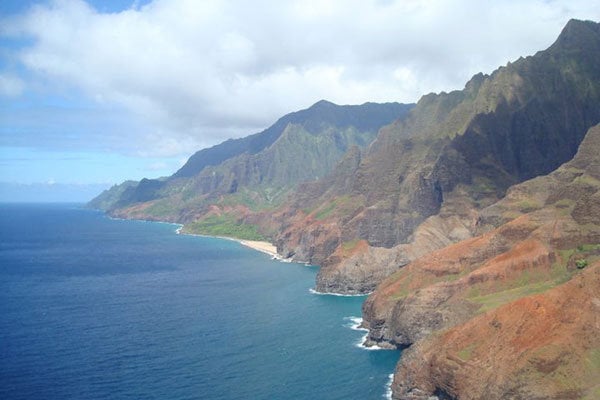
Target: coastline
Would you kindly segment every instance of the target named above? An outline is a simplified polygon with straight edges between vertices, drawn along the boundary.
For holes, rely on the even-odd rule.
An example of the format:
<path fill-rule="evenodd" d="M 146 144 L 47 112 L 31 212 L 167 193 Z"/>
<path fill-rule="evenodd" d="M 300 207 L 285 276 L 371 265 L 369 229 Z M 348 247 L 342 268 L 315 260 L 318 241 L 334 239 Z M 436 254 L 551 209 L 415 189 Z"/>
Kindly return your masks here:
<path fill-rule="evenodd" d="M 178 226 L 175 232 L 178 234 L 194 236 L 211 237 L 235 241 L 239 243 L 244 246 L 263 253 L 270 255 L 272 258 L 284 261 L 287 261 L 278 254 L 276 246 L 269 242 L 263 241 L 259 241 L 240 239 L 232 237 L 220 236 L 216 236 L 197 234 L 182 232 L 184 225 L 182 224 L 173 224 Z"/>
<path fill-rule="evenodd" d="M 306 393 L 305 386 L 293 385 L 289 388 L 277 384 L 290 375 L 285 372 L 267 376 L 257 389 L 254 373 L 249 368 L 264 369 L 266 361 L 274 363 L 268 368 L 277 368 L 282 357 L 294 357 L 302 362 L 298 377 L 318 388 L 315 398 L 336 397 L 342 389 L 351 394 L 360 392 L 363 398 L 383 397 L 388 372 L 393 370 L 395 363 L 394 357 L 372 357 L 353 347 L 362 334 L 345 327 L 347 315 L 360 316 L 360 302 L 342 299 L 330 302 L 317 301 L 306 294 L 306 289 L 313 283 L 314 271 L 299 264 L 281 264 L 236 243 L 210 238 L 176 236 L 177 225 L 158 225 L 122 219 L 121 223 L 105 219 L 102 214 L 70 212 L 59 219 L 66 229 L 58 227 L 58 231 L 67 232 L 74 242 L 64 253 L 66 262 L 51 256 L 59 271 L 71 271 L 73 253 L 70 249 L 81 249 L 82 262 L 75 262 L 95 272 L 109 271 L 112 275 L 84 280 L 74 287 L 67 279 L 61 287 L 68 294 L 81 292 L 82 288 L 107 306 L 90 310 L 103 313 L 97 318 L 110 323 L 95 326 L 87 307 L 73 307 L 73 313 L 61 314 L 79 321 L 72 326 L 85 328 L 91 322 L 88 334 L 75 336 L 84 339 L 94 336 L 97 340 L 79 343 L 83 354 L 91 354 L 82 376 L 106 373 L 104 366 L 93 362 L 101 340 L 102 355 L 118 362 L 132 362 L 147 374 L 130 382 L 143 393 L 160 392 L 165 386 L 178 396 L 194 397 L 197 393 L 210 399 L 215 387 L 225 393 L 231 390 L 232 381 L 219 372 L 224 368 L 236 374 L 235 389 L 241 388 L 248 392 L 258 391 L 257 397 L 284 398 L 291 393 L 301 398 Z M 208 324 L 201 323 L 177 336 L 168 358 L 157 360 L 152 350 L 152 343 L 173 340 L 173 321 L 181 321 L 181 326 L 187 326 L 190 315 L 210 316 L 216 313 L 237 313 L 233 319 L 223 318 L 224 328 L 216 330 Z M 154 322 L 158 329 L 149 329 L 142 342 L 134 343 L 140 359 L 127 359 L 122 350 L 131 344 L 125 334 L 114 339 L 110 334 L 112 327 L 134 323 L 146 328 Z M 169 365 L 176 369 L 182 360 L 193 365 L 200 358 L 215 366 L 211 375 L 203 375 L 191 385 L 184 375 L 181 380 L 173 380 L 162 366 Z M 327 385 L 320 385 L 319 376 L 309 369 L 322 366 L 325 372 L 343 370 L 351 376 L 369 376 L 368 386 L 358 379 L 350 383 L 342 376 L 331 374 Z M 276 312 L 267 314 L 274 322 L 265 340 L 263 329 L 256 329 L 256 317 L 246 309 L 256 310 L 267 306 Z M 152 308 L 142 307 L 159 298 L 177 306 L 176 313 L 154 313 Z M 81 238 L 91 240 L 96 246 L 106 239 L 102 257 L 89 257 L 88 246 L 79 246 Z M 14 289 L 23 289 L 23 296 L 15 297 L 15 310 L 21 311 L 17 302 L 26 295 L 38 298 L 41 292 L 19 284 Z M 56 293 L 57 280 L 34 279 L 30 282 L 37 289 L 44 289 L 38 282 L 47 282 L 48 293 Z M 49 296 L 63 303 L 49 309 L 58 313 L 71 303 L 73 296 Z M 59 353 L 60 347 L 56 352 L 59 361 L 79 363 L 80 353 Z M 64 337 L 64 324 L 47 324 L 53 335 L 48 339 Z M 308 356 L 301 350 L 315 345 L 322 337 L 323 349 Z M 27 343 L 38 346 L 39 333 L 33 325 L 27 331 L 33 339 Z M 137 311 L 134 319 L 117 311 L 125 304 Z M 109 382 L 106 387 L 97 386 L 98 398 L 113 390 Z M 41 373 L 52 373 L 44 363 L 30 364 Z M 226 351 L 231 345 L 245 348 L 245 353 Z M 253 334 L 259 346 L 244 347 Z M 136 253 L 130 267 L 122 252 L 125 248 L 125 255 Z M 34 213 L 17 213 L 33 221 L 39 220 Z M 115 266 L 127 268 L 125 274 L 114 275 Z M 306 329 L 307 324 L 320 327 L 324 334 Z M 199 257 L 198 249 L 203 254 L 205 247 L 210 247 L 209 257 Z M 241 334 L 232 336 L 222 333 L 240 328 Z M 171 269 L 154 269 L 156 265 L 176 265 Z M 126 283 L 131 290 L 124 291 L 115 281 Z M 44 247 L 30 249 L 44 257 Z M 21 331 L 15 331 L 15 342 L 20 343 Z M 50 240 L 55 241 L 52 231 L 44 230 Z M 14 229 L 26 239 L 27 230 Z M 326 340 L 338 336 L 335 346 Z M 172 287 L 178 287 L 177 297 L 172 294 Z M 208 340 L 198 341 L 199 334 Z M 65 385 L 64 390 L 67 395 L 70 387 Z M 272 344 L 283 343 L 285 348 Z M 71 229 L 76 223 L 79 229 Z"/>
<path fill-rule="evenodd" d="M 173 222 L 154 220 L 133 219 L 116 217 L 111 216 L 109 213 L 103 210 L 97 210 L 103 212 L 109 219 L 118 220 L 134 220 L 148 222 L 152 222 L 173 225 L 177 227 L 175 233 L 177 234 L 193 236 L 210 237 L 235 241 L 248 248 L 267 254 L 276 260 L 284 262 L 292 262 L 292 258 L 285 258 L 278 254 L 276 246 L 269 242 L 265 241 L 260 241 L 241 239 L 233 237 L 207 235 L 183 232 L 184 224 Z"/>
<path fill-rule="evenodd" d="M 277 252 L 277 248 L 272 243 L 264 241 L 258 241 L 246 240 L 231 238 L 232 239 L 247 247 L 269 255 L 277 259 L 281 258 Z"/>

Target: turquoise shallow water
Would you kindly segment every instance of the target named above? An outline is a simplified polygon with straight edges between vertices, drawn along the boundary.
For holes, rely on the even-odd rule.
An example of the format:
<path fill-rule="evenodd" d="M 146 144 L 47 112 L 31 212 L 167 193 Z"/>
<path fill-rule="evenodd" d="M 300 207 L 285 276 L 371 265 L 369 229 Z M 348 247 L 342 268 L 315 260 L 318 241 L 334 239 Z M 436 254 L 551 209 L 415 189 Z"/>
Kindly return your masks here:
<path fill-rule="evenodd" d="M 0 210 L 0 399 L 380 399 L 384 397 L 388 377 L 399 357 L 397 351 L 368 351 L 357 346 L 364 333 L 351 329 L 364 298 L 315 295 L 308 291 L 314 284 L 316 268 L 271 260 L 268 256 L 227 240 L 177 235 L 173 225 L 147 222 L 111 220 L 98 212 L 85 210 L 75 205 L 2 205 Z"/>

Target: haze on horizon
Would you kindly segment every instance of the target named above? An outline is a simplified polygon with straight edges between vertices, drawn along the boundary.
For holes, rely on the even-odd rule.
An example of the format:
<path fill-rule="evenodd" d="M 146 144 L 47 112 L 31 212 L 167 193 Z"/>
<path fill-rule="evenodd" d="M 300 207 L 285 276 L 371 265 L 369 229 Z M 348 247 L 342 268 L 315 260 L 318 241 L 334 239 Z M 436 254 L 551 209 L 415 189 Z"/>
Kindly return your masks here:
<path fill-rule="evenodd" d="M 600 7 L 589 1 L 538 0 L 491 2 L 456 0 L 414 0 L 249 2 L 220 0 L 200 2 L 190 0 L 112 1 L 93 0 L 13 1 L 0 2 L 0 200 L 84 200 L 100 189 L 124 180 L 171 175 L 197 150 L 232 138 L 260 132 L 286 113 L 303 109 L 323 98 L 338 104 L 359 104 L 369 101 L 415 103 L 422 94 L 460 89 L 471 76 L 479 72 L 490 73 L 499 66 L 549 47 L 570 18 L 600 20 Z M 71 188 L 57 194 L 52 188 Z"/>

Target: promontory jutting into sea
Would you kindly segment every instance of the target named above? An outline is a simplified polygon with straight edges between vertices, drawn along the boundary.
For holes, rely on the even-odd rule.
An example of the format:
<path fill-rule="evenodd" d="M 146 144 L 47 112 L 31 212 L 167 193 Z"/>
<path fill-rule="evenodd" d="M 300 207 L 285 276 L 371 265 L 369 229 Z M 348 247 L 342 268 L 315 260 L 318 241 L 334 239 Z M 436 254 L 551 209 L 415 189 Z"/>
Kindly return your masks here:
<path fill-rule="evenodd" d="M 531 32 L 559 20 L 563 30 L 539 49 L 473 75 L 456 90 L 425 94 L 415 103 L 384 102 L 398 81 L 421 89 L 418 77 L 439 76 L 439 69 L 416 70 L 433 57 L 456 67 L 455 51 L 464 52 L 464 64 L 480 65 L 467 43 L 443 51 L 410 33 L 440 13 L 451 27 L 450 8 L 466 10 L 464 2 L 378 2 L 324 3 L 258 4 L 260 19 L 238 2 L 218 1 L 200 5 L 177 0 L 143 1 L 115 12 L 115 4 L 73 0 L 36 5 L 18 15 L 18 3 L 7 3 L 6 29 L 0 29 L 0 43 L 7 43 L 7 67 L 0 63 L 0 102 L 12 95 L 3 138 L 11 149 L 1 163 L 18 175 L 22 159 L 57 173 L 66 168 L 47 166 L 26 139 L 38 131 L 44 157 L 64 160 L 118 147 L 129 134 L 137 143 L 113 158 L 128 161 L 135 153 L 159 171 L 177 150 L 191 143 L 220 143 L 186 155 L 169 176 L 123 181 L 98 194 L 90 203 L 0 203 L 0 399 L 387 399 L 405 400 L 600 399 L 600 22 L 567 18 L 591 10 L 589 4 L 533 1 L 511 5 L 469 3 L 469 14 L 494 23 L 479 37 L 447 32 L 465 42 L 486 43 L 506 26 L 490 17 L 531 11 Z M 315 96 L 300 109 L 269 121 L 272 125 L 220 142 L 224 130 L 261 124 L 260 118 L 279 101 L 302 98 L 304 90 L 322 94 L 322 86 L 335 98 L 357 98 L 378 88 L 380 101 L 344 106 Z M 77 122 L 94 114 L 87 138 L 101 138 L 102 144 L 87 142 L 76 133 Z M 128 62 L 138 65 L 138 47 L 148 48 L 133 75 Z M 149 154 L 139 139 L 160 143 Z M 381 81 L 379 74 L 394 77 L 387 88 Z M 521 38 L 529 43 L 542 43 L 542 36 Z M 416 18 L 390 21 L 400 12 Z M 398 64 L 397 49 L 409 60 Z M 388 47 L 391 33 L 399 46 Z M 49 177 L 46 191 L 57 183 Z M 402 32 L 385 24 L 401 24 Z M 67 134 L 69 145 L 57 143 Z"/>

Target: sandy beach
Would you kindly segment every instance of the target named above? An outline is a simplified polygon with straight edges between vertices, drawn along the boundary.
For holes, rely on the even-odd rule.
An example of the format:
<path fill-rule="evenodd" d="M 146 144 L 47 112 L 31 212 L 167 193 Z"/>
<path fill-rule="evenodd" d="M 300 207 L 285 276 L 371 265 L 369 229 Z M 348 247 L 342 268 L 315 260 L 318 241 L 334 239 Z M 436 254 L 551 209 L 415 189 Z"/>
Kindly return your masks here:
<path fill-rule="evenodd" d="M 242 240 L 238 241 L 243 245 L 253 249 L 270 255 L 274 257 L 278 257 L 277 248 L 272 244 L 268 242 L 260 241 Z"/>
<path fill-rule="evenodd" d="M 273 258 L 282 259 L 278 254 L 276 246 L 268 242 L 264 241 L 259 241 L 245 240 L 231 237 L 221 236 L 216 236 L 197 234 L 182 232 L 183 226 L 184 225 L 180 225 L 175 232 L 178 234 L 183 234 L 193 236 L 209 237 L 213 237 L 223 239 L 236 241 L 245 246 L 258 251 L 271 255 Z"/>

